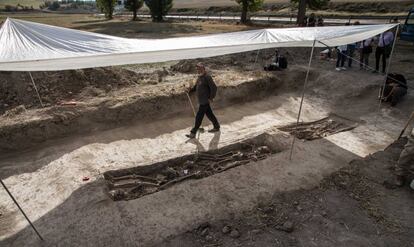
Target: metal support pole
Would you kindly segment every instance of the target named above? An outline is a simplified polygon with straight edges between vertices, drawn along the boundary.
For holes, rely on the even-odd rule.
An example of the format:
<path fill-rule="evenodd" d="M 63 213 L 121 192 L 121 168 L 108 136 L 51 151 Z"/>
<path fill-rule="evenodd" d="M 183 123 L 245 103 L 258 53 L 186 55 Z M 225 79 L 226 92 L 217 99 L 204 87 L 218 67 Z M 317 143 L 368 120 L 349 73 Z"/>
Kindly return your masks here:
<path fill-rule="evenodd" d="M 375 127 L 378 121 L 378 116 L 379 118 L 382 103 L 382 99 L 384 96 L 384 91 L 386 84 L 389 72 L 389 68 L 390 68 L 394 50 L 396 42 L 400 24 L 398 24 L 397 27 L 394 37 L 393 45 L 392 48 L 386 69 L 385 77 L 384 82 L 382 88 L 380 88 L 380 96 L 378 108 L 378 113 L 376 117 L 375 123 Z M 383 56 L 385 55 L 384 53 Z"/>
<path fill-rule="evenodd" d="M 13 201 L 17 206 L 26 219 L 38 236 L 42 241 L 44 240 L 40 234 L 32 223 L 23 210 L 15 199 L 6 186 L 0 178 L 0 181 L 2 185 L 6 191 Z"/>
<path fill-rule="evenodd" d="M 310 57 L 309 60 L 307 71 L 303 88 L 301 100 L 299 110 L 297 118 L 296 129 L 297 129 L 299 124 L 302 108 L 304 100 L 304 96 L 305 94 L 306 88 L 308 81 L 310 70 L 311 65 L 313 57 L 315 45 L 316 43 L 316 38 L 313 42 L 313 44 Z M 291 160 L 292 158 L 293 150 L 296 138 L 294 134 L 293 136 L 293 140 L 292 141 L 289 159 Z"/>
<path fill-rule="evenodd" d="M 29 75 L 31 79 L 33 85 L 37 94 L 39 100 L 42 107 L 43 108 L 44 106 L 39 93 L 33 78 L 31 72 L 29 72 Z"/>

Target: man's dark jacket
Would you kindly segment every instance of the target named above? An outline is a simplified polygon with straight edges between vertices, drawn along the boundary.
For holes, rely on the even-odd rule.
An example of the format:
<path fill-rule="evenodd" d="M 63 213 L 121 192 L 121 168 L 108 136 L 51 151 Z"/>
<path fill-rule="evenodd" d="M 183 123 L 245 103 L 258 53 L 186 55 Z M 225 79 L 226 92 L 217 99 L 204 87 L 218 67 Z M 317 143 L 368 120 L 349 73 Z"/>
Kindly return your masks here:
<path fill-rule="evenodd" d="M 217 90 L 217 87 L 214 82 L 211 76 L 207 74 L 203 74 L 205 75 L 200 75 L 197 80 L 196 84 L 190 91 L 190 93 L 196 91 L 197 93 L 198 101 L 200 105 L 204 105 L 209 104 L 209 100 L 211 100 L 215 98 Z"/>

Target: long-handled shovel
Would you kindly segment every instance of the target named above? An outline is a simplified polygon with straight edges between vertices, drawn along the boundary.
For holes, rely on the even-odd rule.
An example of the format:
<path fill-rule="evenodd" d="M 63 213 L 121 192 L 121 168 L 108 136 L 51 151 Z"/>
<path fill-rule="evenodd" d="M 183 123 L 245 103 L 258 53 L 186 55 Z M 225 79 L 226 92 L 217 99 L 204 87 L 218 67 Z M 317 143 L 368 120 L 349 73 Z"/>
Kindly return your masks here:
<path fill-rule="evenodd" d="M 192 109 L 194 117 L 196 117 L 196 112 L 190 96 L 188 92 L 186 92 L 186 94 L 187 96 Z M 200 127 L 199 130 L 200 132 L 204 132 L 204 128 L 202 127 Z"/>

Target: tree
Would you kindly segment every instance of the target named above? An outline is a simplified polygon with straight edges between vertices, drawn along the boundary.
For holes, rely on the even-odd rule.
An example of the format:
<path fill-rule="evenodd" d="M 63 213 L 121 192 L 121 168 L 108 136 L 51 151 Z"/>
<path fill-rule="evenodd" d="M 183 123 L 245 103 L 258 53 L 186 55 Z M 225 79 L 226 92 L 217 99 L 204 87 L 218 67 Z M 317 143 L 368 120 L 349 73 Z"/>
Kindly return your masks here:
<path fill-rule="evenodd" d="M 262 7 L 264 0 L 234 0 L 239 4 L 240 4 L 242 8 L 241 19 L 241 23 L 246 24 L 247 22 L 247 14 L 249 11 L 252 12 L 259 10 Z"/>
<path fill-rule="evenodd" d="M 142 9 L 144 1 L 142 0 L 127 0 L 125 3 L 125 8 L 128 10 L 133 12 L 133 21 L 137 20 L 137 12 L 141 7 Z"/>
<path fill-rule="evenodd" d="M 96 0 L 96 2 L 98 9 L 100 9 L 101 12 L 104 13 L 106 18 L 108 19 L 112 19 L 113 15 L 114 8 L 116 3 L 116 0 Z"/>
<path fill-rule="evenodd" d="M 143 0 L 146 2 L 145 3 L 150 10 L 152 19 L 155 22 L 159 22 L 163 21 L 163 17 L 167 14 L 172 7 L 173 5 L 173 0 Z"/>
<path fill-rule="evenodd" d="M 292 3 L 298 4 L 298 11 L 297 20 L 297 24 L 303 24 L 304 19 L 306 15 L 306 7 L 308 7 L 312 9 L 319 9 L 327 5 L 330 0 L 291 0 Z"/>

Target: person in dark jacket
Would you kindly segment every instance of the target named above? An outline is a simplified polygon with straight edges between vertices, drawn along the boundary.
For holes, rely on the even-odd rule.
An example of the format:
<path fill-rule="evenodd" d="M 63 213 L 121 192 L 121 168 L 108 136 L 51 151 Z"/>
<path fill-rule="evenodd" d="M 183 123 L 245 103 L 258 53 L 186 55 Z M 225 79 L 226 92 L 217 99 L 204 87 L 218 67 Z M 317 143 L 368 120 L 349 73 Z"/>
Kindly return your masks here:
<path fill-rule="evenodd" d="M 383 96 L 382 101 L 389 102 L 391 103 L 391 106 L 396 106 L 396 105 L 407 93 L 407 82 L 404 76 L 400 74 L 392 73 L 390 73 L 387 78 L 386 85 L 384 89 L 383 90 Z"/>
<path fill-rule="evenodd" d="M 215 98 L 217 90 L 217 86 L 215 85 L 214 81 L 211 76 L 207 74 L 204 64 L 198 63 L 196 66 L 198 74 L 197 82 L 196 82 L 195 86 L 190 89 L 188 93 L 197 92 L 197 96 L 199 105 L 199 108 L 195 118 L 195 124 L 190 133 L 190 134 L 185 135 L 189 138 L 194 138 L 197 132 L 201 125 L 201 124 L 205 114 L 208 118 L 213 124 L 214 128 L 208 131 L 211 133 L 220 131 L 220 125 L 211 108 L 210 103 Z"/>
<path fill-rule="evenodd" d="M 311 27 L 315 27 L 316 25 L 317 20 L 315 14 L 313 13 L 311 13 L 308 19 L 308 25 L 306 26 Z"/>

